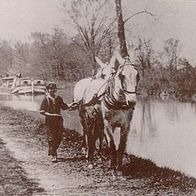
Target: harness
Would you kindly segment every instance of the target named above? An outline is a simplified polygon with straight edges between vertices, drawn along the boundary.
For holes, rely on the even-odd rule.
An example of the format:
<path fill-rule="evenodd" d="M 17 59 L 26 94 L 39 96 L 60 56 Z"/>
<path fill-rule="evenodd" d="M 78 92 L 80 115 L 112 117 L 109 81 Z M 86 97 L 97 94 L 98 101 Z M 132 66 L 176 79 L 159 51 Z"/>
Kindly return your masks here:
<path fill-rule="evenodd" d="M 126 89 L 125 88 L 122 79 L 121 80 L 120 79 L 122 88 L 120 93 L 119 94 L 120 98 L 122 98 L 122 101 L 117 100 L 114 96 L 113 94 L 114 90 L 114 83 L 115 79 L 113 78 L 117 75 L 115 74 L 113 74 L 110 78 L 103 83 L 93 97 L 89 102 L 84 104 L 82 99 L 81 105 L 84 107 L 85 106 L 92 106 L 96 104 L 100 104 L 101 102 L 100 98 L 104 97 L 103 98 L 104 103 L 108 109 L 113 109 L 117 110 L 121 109 L 123 110 L 132 109 L 134 110 L 135 103 L 127 104 L 125 100 L 125 94 L 136 94 L 136 91 L 129 91 Z M 98 92 L 99 93 L 101 89 L 107 82 L 106 90 L 103 93 L 98 96 Z M 129 59 L 125 59 L 124 65 L 121 66 L 123 67 L 127 65 L 127 61 L 129 61 Z M 130 64 L 135 67 L 133 63 L 128 62 L 129 66 Z"/>
<path fill-rule="evenodd" d="M 120 78 L 121 85 L 122 87 L 121 91 L 119 93 L 119 98 L 122 98 L 122 101 L 117 100 L 114 96 L 113 93 L 114 92 L 115 78 L 113 78 L 117 75 L 114 75 L 109 79 L 108 84 L 106 88 L 106 94 L 104 96 L 103 100 L 105 105 L 108 109 L 112 109 L 119 110 L 119 109 L 123 110 L 132 109 L 134 110 L 134 107 L 136 103 L 132 103 L 128 105 L 125 100 L 125 94 L 136 94 L 136 91 L 130 91 L 126 90 L 123 83 L 122 78 Z M 127 65 L 127 60 L 126 58 L 124 65 L 122 65 L 122 67 Z M 130 65 L 134 66 L 133 64 Z M 120 77 L 120 75 L 118 76 Z"/>
<path fill-rule="evenodd" d="M 108 109 L 112 109 L 119 110 L 119 109 L 126 110 L 131 108 L 134 109 L 134 106 L 131 106 L 126 103 L 125 99 L 125 95 L 123 94 L 124 90 L 123 89 L 120 95 L 122 97 L 122 101 L 116 100 L 116 99 L 113 94 L 114 88 L 114 75 L 113 77 L 109 79 L 106 89 L 105 94 L 103 98 L 104 103 L 105 105 Z M 131 93 L 133 93 L 132 91 Z"/>
<path fill-rule="evenodd" d="M 89 102 L 84 104 L 84 103 L 81 104 L 84 106 L 92 106 L 98 103 L 99 105 L 101 102 L 100 98 L 104 96 L 106 93 L 106 91 L 105 91 L 101 94 L 98 96 L 98 94 L 103 86 L 108 82 L 106 80 L 99 88 L 97 92 L 95 93 L 93 97 Z M 82 101 L 83 102 L 83 98 Z"/>

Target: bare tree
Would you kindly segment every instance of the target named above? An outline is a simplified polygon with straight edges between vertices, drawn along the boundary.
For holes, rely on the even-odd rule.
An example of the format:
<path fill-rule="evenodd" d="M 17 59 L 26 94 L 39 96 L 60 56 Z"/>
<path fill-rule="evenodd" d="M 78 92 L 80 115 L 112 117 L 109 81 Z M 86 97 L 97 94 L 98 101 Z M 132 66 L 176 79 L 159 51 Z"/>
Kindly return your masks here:
<path fill-rule="evenodd" d="M 126 43 L 126 39 L 125 32 L 124 23 L 122 11 L 121 0 L 115 0 L 116 7 L 116 11 L 118 20 L 118 36 L 120 44 L 120 50 L 122 57 L 128 56 L 128 52 Z"/>
<path fill-rule="evenodd" d="M 163 54 L 165 58 L 166 62 L 166 64 L 168 67 L 170 71 L 170 74 L 172 74 L 175 69 L 176 71 L 178 64 L 178 56 L 180 51 L 179 44 L 179 40 L 171 38 L 167 40 L 166 40 L 164 44 L 164 49 Z"/>
<path fill-rule="evenodd" d="M 137 16 L 138 15 L 142 14 L 146 14 L 150 16 L 155 20 L 157 20 L 154 15 L 150 12 L 146 10 L 143 10 L 135 13 L 129 16 L 125 19 L 123 19 L 123 14 L 121 0 L 115 0 L 116 10 L 118 22 L 118 34 L 117 32 L 118 36 L 120 45 L 120 50 L 122 57 L 128 56 L 128 51 L 126 42 L 125 27 L 125 23 L 126 23 L 130 20 Z"/>
<path fill-rule="evenodd" d="M 151 40 L 145 40 L 139 39 L 139 43 L 136 49 L 136 54 L 138 61 L 139 66 L 140 64 L 140 69 L 142 72 L 143 78 L 144 76 L 146 71 L 150 69 L 152 65 L 153 51 L 151 43 Z"/>
<path fill-rule="evenodd" d="M 4 40 L 0 40 L 0 64 L 1 76 L 5 76 L 8 73 L 10 73 L 10 70 L 12 66 L 13 62 L 13 50 L 10 43 L 8 41 Z"/>
<path fill-rule="evenodd" d="M 11 68 L 13 73 L 15 74 L 21 71 L 22 75 L 27 75 L 29 67 L 30 67 L 30 45 L 26 43 L 20 42 L 22 41 L 18 41 L 14 44 L 13 51 L 13 61 L 12 68 Z"/>
<path fill-rule="evenodd" d="M 112 29 L 114 21 L 114 18 L 111 19 L 108 13 L 108 11 L 107 6 L 109 2 L 106 0 L 72 0 L 70 5 L 69 10 L 65 4 L 64 3 L 64 7 L 66 11 L 71 19 L 73 23 L 73 25 L 76 29 L 79 36 L 79 37 L 73 39 L 73 41 L 84 53 L 90 61 L 93 69 L 96 69 L 96 65 L 95 56 L 97 56 L 105 41 L 108 40 L 111 36 Z"/>

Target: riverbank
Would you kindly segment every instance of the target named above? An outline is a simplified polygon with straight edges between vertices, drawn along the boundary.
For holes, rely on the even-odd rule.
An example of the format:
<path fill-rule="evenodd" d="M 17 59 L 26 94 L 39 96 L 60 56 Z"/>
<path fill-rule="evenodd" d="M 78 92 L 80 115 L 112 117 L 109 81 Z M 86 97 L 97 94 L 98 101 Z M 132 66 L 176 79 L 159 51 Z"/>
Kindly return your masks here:
<path fill-rule="evenodd" d="M 12 172 L 7 172 L 9 163 L 16 164 L 22 169 L 17 171 L 23 176 L 24 182 L 28 183 L 28 186 L 24 184 L 27 190 L 32 190 L 27 194 L 40 195 L 173 195 L 196 195 L 196 179 L 184 175 L 178 172 L 165 168 L 158 167 L 150 161 L 141 159 L 134 156 L 125 156 L 124 161 L 125 163 L 122 170 L 122 173 L 114 178 L 110 169 L 108 160 L 102 161 L 98 158 L 95 158 L 93 167 L 91 170 L 88 163 L 85 159 L 80 149 L 81 143 L 81 136 L 76 132 L 65 127 L 64 138 L 59 150 L 59 158 L 57 163 L 53 164 L 47 156 L 47 146 L 45 129 L 43 125 L 43 119 L 38 113 L 34 112 L 14 110 L 0 105 L 1 112 L 0 115 L 0 129 L 1 147 L 4 148 L 7 155 L 12 157 L 7 160 L 3 154 L 0 166 L 1 172 L 1 186 L 2 191 L 13 191 L 19 196 L 22 191 L 22 187 L 18 186 L 19 182 L 15 181 L 11 187 L 6 189 L 5 182 L 6 178 L 3 176 L 12 176 Z M 13 176 L 14 180 L 18 176 Z M 13 171 L 17 170 L 13 167 Z M 67 122 L 69 119 L 65 119 Z"/>

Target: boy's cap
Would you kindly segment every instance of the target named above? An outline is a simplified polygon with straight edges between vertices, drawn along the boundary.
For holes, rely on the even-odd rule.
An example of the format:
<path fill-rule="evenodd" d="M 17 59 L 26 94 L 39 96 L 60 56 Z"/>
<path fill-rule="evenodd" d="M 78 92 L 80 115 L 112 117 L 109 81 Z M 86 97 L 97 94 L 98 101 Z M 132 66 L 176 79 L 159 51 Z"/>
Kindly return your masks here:
<path fill-rule="evenodd" d="M 47 91 L 49 89 L 57 89 L 56 83 L 54 82 L 49 82 L 46 86 Z"/>

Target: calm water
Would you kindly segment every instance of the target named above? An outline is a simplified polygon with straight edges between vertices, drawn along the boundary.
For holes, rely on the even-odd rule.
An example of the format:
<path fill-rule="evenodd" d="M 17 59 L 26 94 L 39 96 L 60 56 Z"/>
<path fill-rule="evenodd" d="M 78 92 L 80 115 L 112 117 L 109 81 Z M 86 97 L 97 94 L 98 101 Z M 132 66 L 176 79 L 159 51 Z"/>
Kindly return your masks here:
<path fill-rule="evenodd" d="M 185 173 L 196 178 L 196 108 L 196 104 L 186 103 L 182 103 L 175 101 L 145 100 L 147 101 L 141 101 L 137 103 L 133 118 L 131 125 L 131 129 L 128 140 L 127 151 L 128 153 L 136 155 L 140 157 L 150 159 L 158 165 L 161 166 L 165 166 Z M 0 95 L 0 102 L 15 109 L 25 109 L 38 112 L 43 95 L 34 97 L 28 96 L 20 96 Z M 77 112 L 63 112 L 66 128 L 75 129 L 81 132 L 81 128 Z M 65 101 L 69 103 L 71 102 L 69 92 L 67 96 L 63 96 Z"/>
<path fill-rule="evenodd" d="M 37 96 L 29 96 L 21 95 L 19 96 L 7 94 L 0 94 L 0 101 L 3 105 L 11 107 L 15 109 L 28 110 L 38 112 L 39 108 L 40 108 L 40 104 L 44 96 L 43 95 Z"/>
<path fill-rule="evenodd" d="M 176 101 L 167 101 L 167 102 L 155 100 L 149 100 L 138 103 L 136 108 L 134 114 L 131 131 L 129 135 L 128 143 L 127 148 L 127 152 L 141 157 L 146 158 L 151 160 L 160 166 L 166 166 L 185 173 L 192 176 L 196 177 L 196 109 L 196 104 L 185 103 L 181 103 Z"/>

